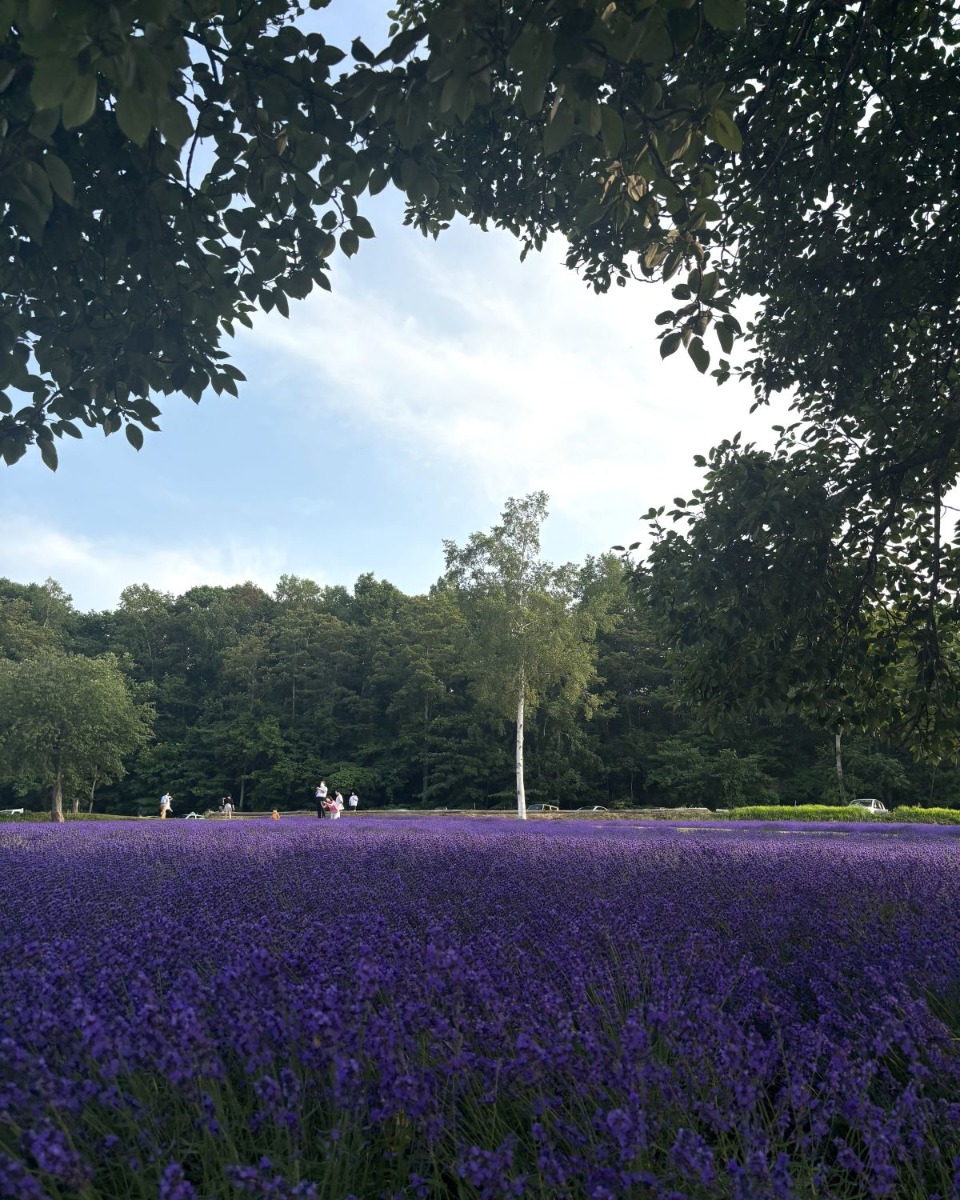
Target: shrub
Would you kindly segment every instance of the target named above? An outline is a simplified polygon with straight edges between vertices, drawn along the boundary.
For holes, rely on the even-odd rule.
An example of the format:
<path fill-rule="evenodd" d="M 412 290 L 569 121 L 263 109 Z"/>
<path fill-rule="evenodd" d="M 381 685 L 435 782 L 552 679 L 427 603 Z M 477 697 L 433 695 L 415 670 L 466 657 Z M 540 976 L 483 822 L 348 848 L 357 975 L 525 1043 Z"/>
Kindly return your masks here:
<path fill-rule="evenodd" d="M 918 823 L 953 824 L 960 825 L 960 811 L 954 809 L 938 808 L 924 808 L 917 806 L 900 806 L 891 813 L 887 818 L 899 822 Z"/>
<path fill-rule="evenodd" d="M 846 822 L 960 824 L 960 811 L 948 809 L 902 806 L 890 812 L 875 814 L 857 806 L 796 805 L 794 806 L 756 806 L 739 808 L 724 815 L 727 820 L 755 820 Z"/>
<path fill-rule="evenodd" d="M 807 821 L 873 822 L 882 819 L 882 814 L 872 814 L 866 810 L 855 806 L 833 806 L 808 804 L 795 806 L 754 806 L 738 808 L 725 815 L 729 820 L 774 820 Z"/>

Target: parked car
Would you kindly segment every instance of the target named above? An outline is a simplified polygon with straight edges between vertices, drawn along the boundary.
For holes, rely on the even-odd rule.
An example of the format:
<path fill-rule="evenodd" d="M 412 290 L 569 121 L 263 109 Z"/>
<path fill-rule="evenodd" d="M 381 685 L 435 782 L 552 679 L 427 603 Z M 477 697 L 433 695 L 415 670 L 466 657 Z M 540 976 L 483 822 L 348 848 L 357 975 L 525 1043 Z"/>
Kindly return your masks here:
<path fill-rule="evenodd" d="M 863 808 L 870 812 L 887 812 L 885 805 L 880 800 L 869 798 L 853 800 L 848 806 L 854 806 Z"/>
<path fill-rule="evenodd" d="M 575 811 L 598 812 L 605 812 L 610 811 L 604 806 L 595 805 L 597 806 L 588 806 L 579 808 Z"/>
<path fill-rule="evenodd" d="M 528 805 L 527 812 L 559 812 L 559 807 L 555 805 L 543 803 Z"/>

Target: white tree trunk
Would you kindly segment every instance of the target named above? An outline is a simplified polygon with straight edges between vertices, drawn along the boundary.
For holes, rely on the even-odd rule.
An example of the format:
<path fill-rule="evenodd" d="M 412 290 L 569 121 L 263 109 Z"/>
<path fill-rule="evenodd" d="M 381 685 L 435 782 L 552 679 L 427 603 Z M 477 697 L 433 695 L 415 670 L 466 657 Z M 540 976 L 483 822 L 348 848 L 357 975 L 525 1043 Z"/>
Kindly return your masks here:
<path fill-rule="evenodd" d="M 846 794 L 844 781 L 841 746 L 841 734 L 838 730 L 835 734 L 835 764 L 838 787 L 838 791 L 841 799 L 845 799 Z"/>
<path fill-rule="evenodd" d="M 520 672 L 516 722 L 516 779 L 518 814 L 518 819 L 523 820 L 527 819 L 524 782 L 523 744 L 524 736 L 524 704 L 525 682 L 523 667 Z"/>
<path fill-rule="evenodd" d="M 51 792 L 51 821 L 57 823 L 63 823 L 65 820 L 63 812 L 62 799 L 62 770 L 58 767 L 57 774 Z"/>

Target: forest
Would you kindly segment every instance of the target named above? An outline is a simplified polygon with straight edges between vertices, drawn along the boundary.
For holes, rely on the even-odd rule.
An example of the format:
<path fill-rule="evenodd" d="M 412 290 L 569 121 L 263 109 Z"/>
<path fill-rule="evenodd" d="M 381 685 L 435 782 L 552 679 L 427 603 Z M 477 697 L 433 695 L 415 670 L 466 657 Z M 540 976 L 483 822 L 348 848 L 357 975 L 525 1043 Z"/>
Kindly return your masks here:
<path fill-rule="evenodd" d="M 66 811 L 155 815 L 162 791 L 172 791 L 175 817 L 214 808 L 228 792 L 239 810 L 307 808 L 318 780 L 360 793 L 362 807 L 515 809 L 513 723 L 490 699 L 463 644 L 470 618 L 449 571 L 424 595 L 407 595 L 387 581 L 364 573 L 351 586 L 320 586 L 308 579 L 287 574 L 271 594 L 253 583 L 194 587 L 176 597 L 140 583 L 125 588 L 115 610 L 80 613 L 57 582 L 20 583 L 0 578 L 0 673 L 59 658 L 114 664 L 137 708 L 150 714 L 152 729 L 135 737 L 119 771 L 66 771 L 63 800 Z M 725 725 L 710 724 L 682 686 L 682 661 L 669 648 L 635 568 L 612 553 L 567 569 L 572 608 L 600 604 L 604 615 L 586 649 L 592 669 L 574 694 L 561 677 L 528 713 L 525 734 L 527 799 L 570 809 L 597 804 L 612 808 L 703 806 L 726 808 L 758 803 L 802 804 L 874 796 L 886 802 L 960 807 L 960 770 L 947 764 L 919 763 L 892 741 L 846 731 L 839 767 L 835 731 L 807 726 L 794 714 L 741 716 Z M 49 808 L 49 785 L 6 761 L 0 807 Z"/>

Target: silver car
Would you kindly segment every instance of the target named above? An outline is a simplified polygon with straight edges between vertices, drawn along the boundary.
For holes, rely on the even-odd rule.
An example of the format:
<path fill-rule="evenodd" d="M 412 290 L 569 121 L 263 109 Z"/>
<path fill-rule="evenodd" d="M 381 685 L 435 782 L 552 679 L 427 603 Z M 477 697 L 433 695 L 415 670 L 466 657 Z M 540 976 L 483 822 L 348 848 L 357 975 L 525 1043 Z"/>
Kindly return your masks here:
<path fill-rule="evenodd" d="M 853 800 L 848 806 L 856 806 L 875 813 L 887 811 L 885 806 L 880 800 L 869 798 Z"/>

